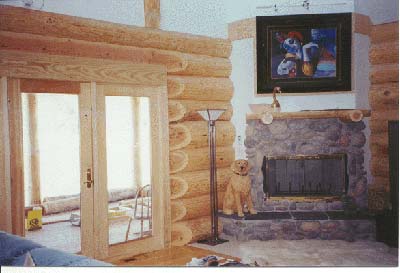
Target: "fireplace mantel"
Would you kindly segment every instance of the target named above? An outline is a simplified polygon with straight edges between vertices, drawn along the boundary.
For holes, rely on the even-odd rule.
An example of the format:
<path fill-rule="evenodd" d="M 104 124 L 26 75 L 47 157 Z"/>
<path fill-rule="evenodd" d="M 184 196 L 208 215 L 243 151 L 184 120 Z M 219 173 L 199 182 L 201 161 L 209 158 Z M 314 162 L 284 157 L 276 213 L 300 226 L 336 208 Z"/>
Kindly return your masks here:
<path fill-rule="evenodd" d="M 347 109 L 337 109 L 332 110 L 305 110 L 297 112 L 270 112 L 274 120 L 277 119 L 311 119 L 332 118 L 338 118 L 344 121 L 358 121 L 365 117 L 370 117 L 371 113 L 371 110 Z M 246 115 L 246 120 L 256 120 L 262 118 L 263 114 L 250 113 Z"/>

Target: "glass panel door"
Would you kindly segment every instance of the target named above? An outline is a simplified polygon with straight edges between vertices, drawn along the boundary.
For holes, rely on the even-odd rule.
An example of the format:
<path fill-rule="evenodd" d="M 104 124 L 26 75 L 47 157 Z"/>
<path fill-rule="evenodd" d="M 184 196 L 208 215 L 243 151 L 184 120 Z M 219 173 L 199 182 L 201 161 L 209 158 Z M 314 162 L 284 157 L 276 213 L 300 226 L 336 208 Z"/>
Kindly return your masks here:
<path fill-rule="evenodd" d="M 160 215 L 160 205 L 164 201 L 159 197 L 163 187 L 154 167 L 157 153 L 161 154 L 158 147 L 153 140 L 159 138 L 158 119 L 156 115 L 157 95 L 148 88 L 113 85 L 96 85 L 96 92 L 96 124 L 98 171 L 97 175 L 101 189 L 95 195 L 103 204 L 95 209 L 95 225 L 102 242 L 97 248 L 99 257 L 103 257 L 119 255 L 129 252 L 133 254 L 163 248 L 164 240 L 162 234 L 163 222 Z"/>
<path fill-rule="evenodd" d="M 151 208 L 152 201 L 151 190 L 151 178 L 150 163 L 151 151 L 150 141 L 149 98 L 145 97 L 115 96 L 105 96 L 105 102 L 106 124 L 106 142 L 107 176 L 109 233 L 109 244 L 114 244 L 151 236 L 152 219 Z"/>

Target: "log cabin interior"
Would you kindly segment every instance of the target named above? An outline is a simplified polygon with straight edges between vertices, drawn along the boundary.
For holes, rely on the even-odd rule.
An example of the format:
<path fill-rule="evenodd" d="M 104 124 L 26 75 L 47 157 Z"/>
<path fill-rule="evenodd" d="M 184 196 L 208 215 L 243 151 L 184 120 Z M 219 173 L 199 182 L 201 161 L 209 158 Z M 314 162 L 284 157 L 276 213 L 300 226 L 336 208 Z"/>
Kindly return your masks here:
<path fill-rule="evenodd" d="M 398 165 L 399 76 L 398 71 L 398 0 L 305 0 L 225 1 L 128 0 L 124 1 L 32 0 L 0 0 L 0 266 L 9 266 L 156 266 L 398 266 Z M 296 26 L 297 18 L 313 18 L 315 24 L 326 15 L 333 17 L 347 14 L 348 26 Z M 270 81 L 277 85 L 260 91 L 260 51 L 263 46 L 269 50 Z M 271 21 L 280 18 L 291 18 L 286 26 L 272 26 L 268 45 L 260 46 L 261 22 L 266 17 Z M 235 177 L 249 186 L 246 203 L 233 184 Z M 248 171 L 238 174 L 233 166 L 238 159 L 247 159 Z M 221 109 L 216 121 L 208 121 L 200 111 Z M 307 75 L 304 65 L 312 54 L 315 61 L 315 74 Z M 224 214 L 230 193 L 235 201 L 233 214 Z M 331 87 L 331 78 L 340 83 L 344 78 L 348 79 L 348 86 Z M 291 54 L 291 46 L 297 43 L 304 48 L 297 53 Z M 343 44 L 343 27 L 349 36 Z M 243 205 L 245 209 L 244 217 L 237 209 Z M 320 31 L 318 40 L 312 35 L 315 30 Z M 336 30 L 332 39 L 329 28 Z M 300 37 L 302 31 L 312 33 Z M 281 59 L 275 64 L 275 54 Z"/>

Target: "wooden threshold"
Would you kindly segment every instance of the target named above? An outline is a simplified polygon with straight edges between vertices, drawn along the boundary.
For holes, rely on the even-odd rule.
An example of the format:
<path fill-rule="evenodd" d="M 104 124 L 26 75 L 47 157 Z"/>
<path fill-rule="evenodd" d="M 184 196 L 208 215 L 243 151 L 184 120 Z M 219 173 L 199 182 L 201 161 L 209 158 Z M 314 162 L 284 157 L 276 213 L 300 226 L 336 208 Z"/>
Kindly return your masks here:
<path fill-rule="evenodd" d="M 118 266 L 184 266 L 194 258 L 201 258 L 210 255 L 214 255 L 228 259 L 232 259 L 240 262 L 239 258 L 230 256 L 223 254 L 218 253 L 208 250 L 190 246 L 175 246 L 173 247 L 164 249 L 152 252 L 137 255 L 129 257 L 115 257 L 103 260 L 106 262 L 108 262 Z"/>

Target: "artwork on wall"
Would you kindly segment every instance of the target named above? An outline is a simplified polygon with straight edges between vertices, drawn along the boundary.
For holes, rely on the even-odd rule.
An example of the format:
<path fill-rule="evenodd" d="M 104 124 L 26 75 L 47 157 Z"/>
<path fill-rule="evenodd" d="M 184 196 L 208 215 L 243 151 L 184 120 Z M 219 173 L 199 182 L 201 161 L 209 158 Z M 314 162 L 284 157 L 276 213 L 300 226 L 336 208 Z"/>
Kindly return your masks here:
<path fill-rule="evenodd" d="M 334 14 L 293 15 L 285 16 L 257 16 L 256 20 L 257 32 L 257 94 L 271 93 L 275 86 L 279 86 L 287 93 L 315 92 L 346 91 L 351 90 L 351 56 L 352 24 L 351 13 Z"/>

